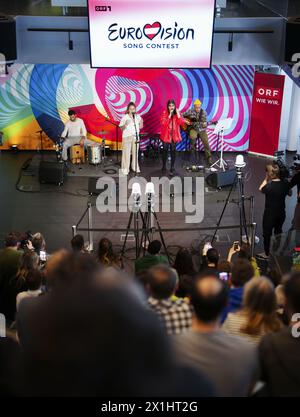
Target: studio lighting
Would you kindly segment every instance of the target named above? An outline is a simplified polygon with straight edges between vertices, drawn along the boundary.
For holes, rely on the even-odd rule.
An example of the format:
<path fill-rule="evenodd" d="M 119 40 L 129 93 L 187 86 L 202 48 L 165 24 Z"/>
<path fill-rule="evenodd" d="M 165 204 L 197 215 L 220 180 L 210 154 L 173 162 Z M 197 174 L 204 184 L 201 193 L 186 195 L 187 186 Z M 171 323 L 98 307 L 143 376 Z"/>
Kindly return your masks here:
<path fill-rule="evenodd" d="M 131 197 L 132 195 L 133 201 L 132 211 L 136 213 L 140 210 L 142 202 L 141 201 L 141 187 L 139 183 L 133 183 Z"/>
<path fill-rule="evenodd" d="M 235 166 L 237 169 L 241 169 L 245 167 L 246 165 L 245 161 L 244 160 L 244 156 L 242 155 L 237 155 L 235 162 Z"/>
<path fill-rule="evenodd" d="M 141 195 L 141 188 L 139 183 L 133 183 L 132 190 L 132 195 L 133 197 L 138 196 L 140 197 Z"/>
<path fill-rule="evenodd" d="M 150 195 L 155 196 L 155 191 L 154 184 L 152 182 L 148 182 L 146 185 L 145 193 L 146 195 Z"/>

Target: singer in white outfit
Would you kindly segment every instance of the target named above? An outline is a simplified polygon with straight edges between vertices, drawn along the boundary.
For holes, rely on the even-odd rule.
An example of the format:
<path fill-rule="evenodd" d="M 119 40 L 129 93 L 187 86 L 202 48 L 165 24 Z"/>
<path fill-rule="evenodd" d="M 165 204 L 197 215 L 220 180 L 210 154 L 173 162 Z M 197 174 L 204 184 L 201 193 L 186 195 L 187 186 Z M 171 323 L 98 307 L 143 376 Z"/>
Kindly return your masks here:
<path fill-rule="evenodd" d="M 68 158 L 68 148 L 74 145 L 86 146 L 90 144 L 93 146 L 94 142 L 86 139 L 87 131 L 83 120 L 77 117 L 75 110 L 70 110 L 68 113 L 70 121 L 66 122 L 64 130 L 60 137 L 65 138 L 63 144 L 62 159 L 67 162 Z"/>
<path fill-rule="evenodd" d="M 140 170 L 138 160 L 138 156 L 139 144 L 136 145 L 136 140 L 140 141 L 139 140 L 139 135 L 140 131 L 143 127 L 143 120 L 140 115 L 136 114 L 136 107 L 134 103 L 130 102 L 127 107 L 126 115 L 121 119 L 120 125 L 119 125 L 123 133 L 122 136 L 122 161 L 121 170 L 124 175 L 128 175 L 130 170 L 130 160 L 132 155 L 131 166 L 132 170 L 136 173 L 140 173 Z"/>

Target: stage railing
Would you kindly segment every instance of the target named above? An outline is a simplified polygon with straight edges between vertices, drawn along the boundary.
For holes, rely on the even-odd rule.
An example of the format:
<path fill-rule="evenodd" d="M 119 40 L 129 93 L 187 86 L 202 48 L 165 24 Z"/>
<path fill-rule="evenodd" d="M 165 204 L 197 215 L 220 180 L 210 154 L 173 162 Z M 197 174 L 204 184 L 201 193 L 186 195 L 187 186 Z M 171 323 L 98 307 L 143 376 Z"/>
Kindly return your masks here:
<path fill-rule="evenodd" d="M 87 207 L 84 212 L 77 224 L 72 226 L 72 234 L 73 238 L 78 232 L 88 232 L 89 251 L 93 251 L 94 247 L 93 234 L 95 232 L 104 232 L 108 233 L 117 232 L 130 232 L 135 233 L 135 229 L 121 228 L 93 228 L 93 216 L 92 211 L 93 207 L 91 202 L 88 202 Z M 162 233 L 177 232 L 194 232 L 211 231 L 215 231 L 216 227 L 214 226 L 206 226 L 202 227 L 197 227 L 189 228 L 191 227 L 179 228 L 162 228 L 160 229 Z M 255 249 L 256 223 L 253 221 L 245 226 L 250 231 L 249 236 L 249 240 L 251 244 L 251 256 L 254 257 Z M 234 225 L 219 226 L 217 230 L 227 230 L 240 229 L 240 224 Z M 88 218 L 88 227 L 79 227 L 87 214 Z M 150 232 L 154 229 L 147 229 L 141 228 L 139 232 Z"/>

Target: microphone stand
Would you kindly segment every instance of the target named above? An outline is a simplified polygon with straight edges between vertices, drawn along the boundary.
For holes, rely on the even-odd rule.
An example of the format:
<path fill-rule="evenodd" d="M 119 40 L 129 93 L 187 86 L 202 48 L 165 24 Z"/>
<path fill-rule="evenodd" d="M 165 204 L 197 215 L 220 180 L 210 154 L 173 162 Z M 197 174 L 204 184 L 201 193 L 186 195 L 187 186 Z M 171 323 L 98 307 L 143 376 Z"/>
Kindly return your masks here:
<path fill-rule="evenodd" d="M 41 157 L 42 161 L 44 159 L 43 146 L 43 132 L 44 134 L 43 130 L 40 130 L 35 133 L 38 133 L 40 136 L 40 147 L 41 145 L 40 149 Z"/>
<path fill-rule="evenodd" d="M 177 116 L 176 112 L 174 111 L 172 111 L 172 117 L 171 115 L 172 123 L 172 127 L 171 131 L 172 133 L 170 150 L 171 156 L 170 154 L 171 158 L 171 169 L 172 167 L 172 156 L 173 152 L 174 136 L 174 119 L 175 115 Z M 176 143 L 175 145 L 175 153 L 176 151 Z M 175 168 L 174 166 L 173 169 Z"/>
<path fill-rule="evenodd" d="M 116 138 L 117 150 L 116 148 L 117 154 L 117 159 L 115 163 L 118 166 L 120 166 L 119 155 L 119 124 L 114 121 L 113 121 L 108 118 L 106 118 L 106 121 L 112 125 L 115 126 L 116 130 Z"/>
<path fill-rule="evenodd" d="M 135 162 L 135 176 L 137 176 L 138 157 L 138 145 L 140 141 L 139 139 L 139 135 L 137 131 L 136 120 L 135 113 L 132 113 L 133 119 L 135 130 L 136 139 L 135 142 L 135 151 L 136 155 Z"/>

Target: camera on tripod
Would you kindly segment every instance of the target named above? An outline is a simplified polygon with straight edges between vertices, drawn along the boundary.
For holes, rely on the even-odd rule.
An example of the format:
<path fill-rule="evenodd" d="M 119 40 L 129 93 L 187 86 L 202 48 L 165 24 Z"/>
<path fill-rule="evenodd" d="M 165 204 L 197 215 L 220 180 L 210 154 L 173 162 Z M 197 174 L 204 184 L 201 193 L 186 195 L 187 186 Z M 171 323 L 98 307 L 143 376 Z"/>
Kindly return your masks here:
<path fill-rule="evenodd" d="M 295 157 L 294 155 L 293 162 L 294 160 L 292 167 L 290 168 L 293 173 L 295 172 L 299 172 L 300 170 L 300 156 L 298 153 Z"/>
<path fill-rule="evenodd" d="M 276 168 L 277 166 L 279 170 L 279 178 L 283 181 L 287 180 L 291 175 L 290 174 L 290 169 L 287 167 L 285 157 L 285 151 L 277 151 L 273 153 L 276 158 L 276 161 L 273 161 L 271 165 Z"/>

